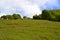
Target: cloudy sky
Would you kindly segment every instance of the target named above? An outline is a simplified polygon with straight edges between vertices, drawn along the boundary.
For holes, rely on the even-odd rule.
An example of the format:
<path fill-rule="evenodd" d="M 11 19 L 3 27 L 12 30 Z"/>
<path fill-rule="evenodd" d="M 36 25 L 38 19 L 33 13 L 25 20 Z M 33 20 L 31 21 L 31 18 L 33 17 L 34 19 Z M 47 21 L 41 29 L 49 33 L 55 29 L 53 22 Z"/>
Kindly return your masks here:
<path fill-rule="evenodd" d="M 22 16 L 32 17 L 33 15 L 38 14 L 36 15 L 41 14 L 42 10 L 46 9 L 51 10 L 56 9 L 60 9 L 60 1 L 58 0 L 0 0 L 0 16 L 10 14 L 17 13 L 21 15 Z"/>

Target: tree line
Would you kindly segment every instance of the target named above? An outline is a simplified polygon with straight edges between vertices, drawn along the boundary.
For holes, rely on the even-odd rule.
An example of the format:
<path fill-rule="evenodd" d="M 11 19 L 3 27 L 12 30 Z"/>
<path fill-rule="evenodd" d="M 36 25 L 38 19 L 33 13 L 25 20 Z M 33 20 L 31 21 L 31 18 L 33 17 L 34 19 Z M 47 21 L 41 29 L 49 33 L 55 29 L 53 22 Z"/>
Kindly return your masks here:
<path fill-rule="evenodd" d="M 1 16 L 1 19 L 8 19 L 6 20 L 11 19 L 21 19 L 21 16 L 18 14 L 15 14 L 11 15 L 5 15 Z"/>
<path fill-rule="evenodd" d="M 15 14 L 15 13 L 12 15 L 4 15 L 0 17 L 0 19 L 8 19 L 6 20 L 11 19 L 16 19 L 14 20 L 18 19 L 32 19 L 26 16 L 22 16 L 24 17 L 22 18 L 20 14 Z"/>
<path fill-rule="evenodd" d="M 44 10 L 43 9 L 42 14 L 38 15 L 34 15 L 33 18 L 34 19 L 38 19 L 41 20 L 39 19 L 46 20 L 56 21 L 60 21 L 60 10 Z"/>
<path fill-rule="evenodd" d="M 33 19 L 40 20 L 47 20 L 56 21 L 60 21 L 60 10 L 44 10 L 43 9 L 42 14 L 37 15 L 33 15 Z M 11 19 L 22 19 L 21 15 L 19 14 L 15 14 L 11 15 L 5 15 L 1 16 L 1 19 L 8 19 L 6 20 Z M 32 19 L 30 18 L 29 18 L 25 16 L 24 15 L 23 19 Z"/>

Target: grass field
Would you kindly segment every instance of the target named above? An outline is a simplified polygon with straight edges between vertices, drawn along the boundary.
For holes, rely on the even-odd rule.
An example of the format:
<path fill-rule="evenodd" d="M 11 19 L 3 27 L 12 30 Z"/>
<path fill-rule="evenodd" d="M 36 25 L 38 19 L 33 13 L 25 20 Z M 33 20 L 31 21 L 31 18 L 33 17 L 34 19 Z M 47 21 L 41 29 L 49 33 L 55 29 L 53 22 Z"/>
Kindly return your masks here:
<path fill-rule="evenodd" d="M 0 40 L 60 40 L 60 22 L 56 22 L 44 20 L 0 20 Z"/>

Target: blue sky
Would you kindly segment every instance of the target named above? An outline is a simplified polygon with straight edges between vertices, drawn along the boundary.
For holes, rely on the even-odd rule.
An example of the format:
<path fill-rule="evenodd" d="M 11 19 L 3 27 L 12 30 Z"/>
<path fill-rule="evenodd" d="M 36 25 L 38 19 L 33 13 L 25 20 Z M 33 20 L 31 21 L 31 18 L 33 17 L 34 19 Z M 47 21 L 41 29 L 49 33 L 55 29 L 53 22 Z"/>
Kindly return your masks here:
<path fill-rule="evenodd" d="M 31 17 L 36 14 L 38 15 L 41 14 L 42 10 L 46 9 L 49 10 L 53 10 L 60 9 L 60 0 L 0 0 L 0 16 L 5 15 L 13 14 L 14 13 L 21 14 L 19 15 L 23 16 Z"/>

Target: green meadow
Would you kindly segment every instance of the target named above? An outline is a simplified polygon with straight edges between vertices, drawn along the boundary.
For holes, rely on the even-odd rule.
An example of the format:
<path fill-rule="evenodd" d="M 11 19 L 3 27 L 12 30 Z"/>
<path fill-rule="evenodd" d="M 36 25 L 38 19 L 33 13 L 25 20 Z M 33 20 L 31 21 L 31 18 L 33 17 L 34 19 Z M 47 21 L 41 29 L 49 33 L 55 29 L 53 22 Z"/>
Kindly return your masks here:
<path fill-rule="evenodd" d="M 27 19 L 23 20 L 0 20 L 0 40 L 60 40 L 60 22 L 57 22 L 45 20 L 34 20 Z"/>

